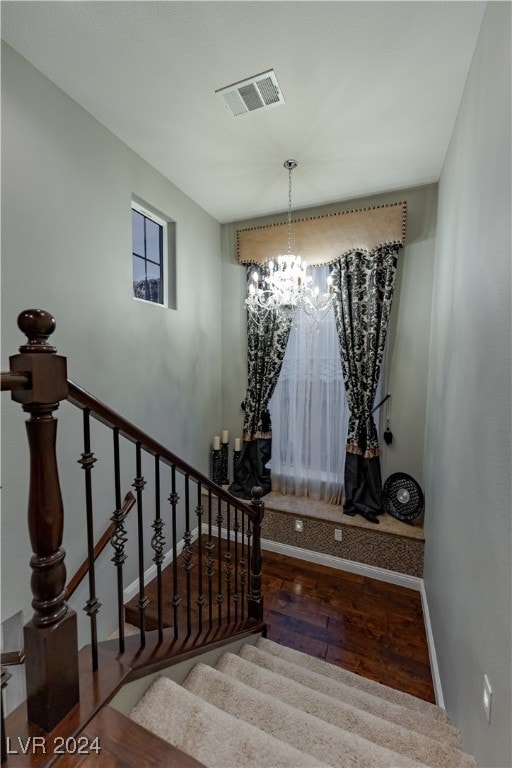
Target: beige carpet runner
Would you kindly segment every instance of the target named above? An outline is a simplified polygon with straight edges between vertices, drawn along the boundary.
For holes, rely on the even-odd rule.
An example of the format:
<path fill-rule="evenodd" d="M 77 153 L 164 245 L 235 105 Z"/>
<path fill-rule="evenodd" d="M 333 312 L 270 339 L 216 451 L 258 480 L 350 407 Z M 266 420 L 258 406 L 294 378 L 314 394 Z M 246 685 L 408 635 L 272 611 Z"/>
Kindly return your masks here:
<path fill-rule="evenodd" d="M 364 678 L 316 658 L 260 638 L 255 646 L 246 643 L 237 656 L 226 652 L 214 668 L 198 662 L 181 686 L 164 677 L 156 679 L 130 714 L 133 720 L 197 759 L 209 768 L 307 768 L 317 766 L 342 768 L 477 768 L 474 759 L 462 751 L 458 731 L 448 723 L 446 712 L 434 705 Z"/>

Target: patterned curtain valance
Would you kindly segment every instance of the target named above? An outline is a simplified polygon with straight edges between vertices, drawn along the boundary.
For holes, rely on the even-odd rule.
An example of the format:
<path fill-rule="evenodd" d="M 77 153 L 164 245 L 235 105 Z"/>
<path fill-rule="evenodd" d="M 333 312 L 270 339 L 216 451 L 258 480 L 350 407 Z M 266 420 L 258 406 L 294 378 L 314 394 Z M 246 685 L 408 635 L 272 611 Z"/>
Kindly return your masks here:
<path fill-rule="evenodd" d="M 370 253 L 381 247 L 388 245 L 403 245 L 405 240 L 406 220 L 406 202 L 401 202 L 369 208 L 335 213 L 292 221 L 292 252 L 301 256 L 311 267 L 330 263 L 354 251 Z M 288 233 L 287 222 L 237 230 L 237 257 L 240 264 L 258 263 L 262 264 L 287 252 Z"/>

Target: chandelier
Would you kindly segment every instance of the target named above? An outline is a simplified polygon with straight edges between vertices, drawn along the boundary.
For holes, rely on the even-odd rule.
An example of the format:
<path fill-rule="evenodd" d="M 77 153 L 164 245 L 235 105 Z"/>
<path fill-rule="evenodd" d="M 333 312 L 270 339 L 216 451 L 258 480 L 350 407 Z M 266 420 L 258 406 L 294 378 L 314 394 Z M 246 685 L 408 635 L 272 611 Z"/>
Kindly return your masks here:
<path fill-rule="evenodd" d="M 298 312 L 304 312 L 308 320 L 317 324 L 328 311 L 334 298 L 334 291 L 331 277 L 327 277 L 327 290 L 321 294 L 319 286 L 313 286 L 313 278 L 308 272 L 308 264 L 299 256 L 291 253 L 292 172 L 298 165 L 296 159 L 285 160 L 284 166 L 288 172 L 288 250 L 286 255 L 279 255 L 276 263 L 269 261 L 262 276 L 256 269 L 252 274 L 248 286 L 248 294 L 245 303 L 249 314 L 258 325 L 264 325 L 270 314 L 274 315 L 278 314 L 293 320 Z"/>

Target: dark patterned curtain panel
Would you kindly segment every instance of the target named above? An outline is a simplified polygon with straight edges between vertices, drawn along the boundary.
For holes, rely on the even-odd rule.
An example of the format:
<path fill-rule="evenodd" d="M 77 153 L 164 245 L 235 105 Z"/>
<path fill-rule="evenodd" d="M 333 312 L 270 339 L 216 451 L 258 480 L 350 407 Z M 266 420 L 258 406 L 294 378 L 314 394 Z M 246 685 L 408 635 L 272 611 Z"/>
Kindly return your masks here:
<path fill-rule="evenodd" d="M 247 319 L 248 359 L 248 386 L 244 403 L 244 427 L 242 452 L 236 468 L 234 481 L 229 489 L 232 494 L 245 499 L 251 499 L 251 489 L 255 486 L 261 486 L 265 494 L 270 491 L 270 471 L 266 466 L 271 456 L 271 423 L 268 404 L 273 393 L 280 373 L 292 322 L 291 318 L 285 316 L 280 312 L 262 312 L 257 321 L 248 312 Z M 248 285 L 253 272 L 256 268 L 263 278 L 266 266 L 249 265 L 247 272 Z"/>
<path fill-rule="evenodd" d="M 335 304 L 335 313 L 347 400 L 350 410 L 345 471 L 345 503 L 344 512 L 352 516 L 358 514 L 375 523 L 379 522 L 377 517 L 382 511 L 382 483 L 377 429 L 372 415 L 385 344 L 394 287 L 399 245 L 383 247 L 370 254 L 356 251 L 345 256 L 335 264 L 331 273 L 337 296 Z"/>

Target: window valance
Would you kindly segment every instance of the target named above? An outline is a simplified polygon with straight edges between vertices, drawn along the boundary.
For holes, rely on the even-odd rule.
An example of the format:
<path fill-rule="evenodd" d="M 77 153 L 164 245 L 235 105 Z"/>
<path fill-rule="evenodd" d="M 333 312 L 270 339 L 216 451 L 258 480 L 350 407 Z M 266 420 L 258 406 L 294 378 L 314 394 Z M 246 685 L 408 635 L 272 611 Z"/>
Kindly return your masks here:
<path fill-rule="evenodd" d="M 300 255 L 311 267 L 330 263 L 351 252 L 358 251 L 370 253 L 385 245 L 403 245 L 405 240 L 406 222 L 406 202 L 400 202 L 356 210 L 322 215 L 292 221 L 292 252 Z M 287 222 L 237 230 L 237 259 L 240 264 L 265 263 L 287 252 L 288 233 Z"/>

